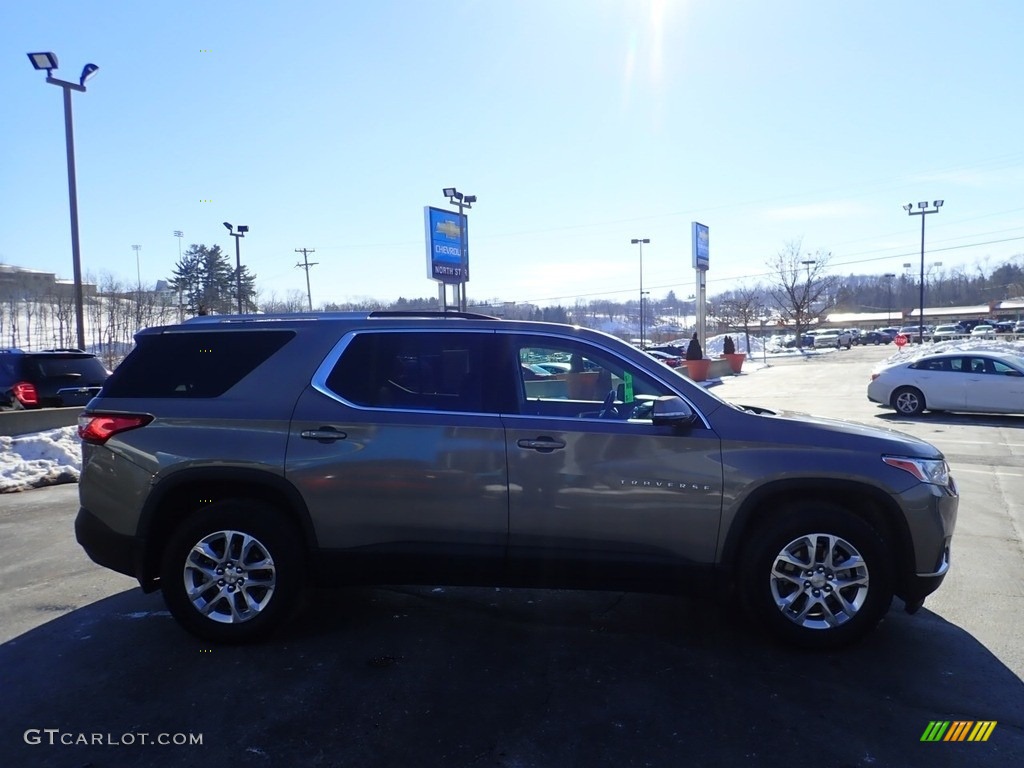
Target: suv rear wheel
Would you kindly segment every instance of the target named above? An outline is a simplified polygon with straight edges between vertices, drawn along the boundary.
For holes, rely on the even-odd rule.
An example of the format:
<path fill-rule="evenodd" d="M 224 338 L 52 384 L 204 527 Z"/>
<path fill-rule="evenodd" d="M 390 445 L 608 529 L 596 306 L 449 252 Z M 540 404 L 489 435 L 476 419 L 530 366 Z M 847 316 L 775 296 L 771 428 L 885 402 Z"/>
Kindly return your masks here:
<path fill-rule="evenodd" d="M 253 499 L 223 500 L 204 508 L 185 521 L 172 535 L 163 553 L 160 582 L 164 598 L 173 616 L 190 632 L 204 639 L 226 643 L 243 643 L 260 639 L 275 629 L 298 605 L 304 581 L 302 548 L 298 534 L 273 506 Z"/>
<path fill-rule="evenodd" d="M 819 500 L 791 504 L 777 516 L 754 530 L 741 554 L 738 577 L 744 603 L 753 620 L 778 638 L 804 647 L 822 649 L 839 647 L 858 640 L 876 626 L 890 606 L 893 594 L 887 548 L 875 530 L 860 518 L 840 506 Z"/>

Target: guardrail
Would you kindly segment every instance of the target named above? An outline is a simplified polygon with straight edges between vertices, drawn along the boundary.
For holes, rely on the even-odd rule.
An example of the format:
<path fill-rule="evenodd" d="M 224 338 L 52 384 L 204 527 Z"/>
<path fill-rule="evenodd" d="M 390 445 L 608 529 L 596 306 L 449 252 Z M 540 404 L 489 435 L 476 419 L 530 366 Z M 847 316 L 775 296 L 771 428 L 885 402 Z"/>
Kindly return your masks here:
<path fill-rule="evenodd" d="M 49 408 L 9 411 L 0 411 L 0 436 L 14 436 L 69 426 L 77 424 L 77 417 L 83 411 L 82 406 L 62 408 Z"/>

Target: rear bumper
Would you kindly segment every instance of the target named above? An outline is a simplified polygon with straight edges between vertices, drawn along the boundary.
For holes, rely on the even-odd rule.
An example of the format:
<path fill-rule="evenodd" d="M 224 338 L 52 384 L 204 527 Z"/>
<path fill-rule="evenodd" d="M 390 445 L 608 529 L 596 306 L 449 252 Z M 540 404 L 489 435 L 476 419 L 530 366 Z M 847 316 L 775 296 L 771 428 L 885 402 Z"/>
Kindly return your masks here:
<path fill-rule="evenodd" d="M 76 538 L 87 554 L 95 563 L 120 573 L 138 578 L 135 537 L 115 532 L 85 508 L 80 508 L 75 523 Z"/>

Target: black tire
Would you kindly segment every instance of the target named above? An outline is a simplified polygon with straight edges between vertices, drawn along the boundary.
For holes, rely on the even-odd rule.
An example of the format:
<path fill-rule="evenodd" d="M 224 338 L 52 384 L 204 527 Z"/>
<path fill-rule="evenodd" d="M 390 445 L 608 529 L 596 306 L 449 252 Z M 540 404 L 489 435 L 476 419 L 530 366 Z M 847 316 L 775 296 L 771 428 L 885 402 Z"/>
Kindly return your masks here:
<path fill-rule="evenodd" d="M 899 413 L 906 416 L 919 416 L 926 408 L 926 404 L 924 396 L 922 392 L 914 387 L 905 386 L 897 389 L 892 393 L 890 401 L 890 406 Z"/>
<path fill-rule="evenodd" d="M 889 609 L 893 595 L 890 553 L 879 534 L 862 519 L 841 506 L 825 501 L 809 500 L 792 503 L 752 530 L 741 550 L 737 573 L 737 580 L 744 608 L 755 624 L 785 643 L 811 649 L 833 649 L 856 642 L 872 631 Z M 794 561 L 806 561 L 809 569 L 802 572 Z"/>
<path fill-rule="evenodd" d="M 304 585 L 305 559 L 300 537 L 294 526 L 274 506 L 257 500 L 228 499 L 201 508 L 174 531 L 163 552 L 160 583 L 165 602 L 174 618 L 189 632 L 203 639 L 221 643 L 246 643 L 262 639 L 277 628 L 299 607 Z M 205 545 L 205 556 L 198 548 Z"/>

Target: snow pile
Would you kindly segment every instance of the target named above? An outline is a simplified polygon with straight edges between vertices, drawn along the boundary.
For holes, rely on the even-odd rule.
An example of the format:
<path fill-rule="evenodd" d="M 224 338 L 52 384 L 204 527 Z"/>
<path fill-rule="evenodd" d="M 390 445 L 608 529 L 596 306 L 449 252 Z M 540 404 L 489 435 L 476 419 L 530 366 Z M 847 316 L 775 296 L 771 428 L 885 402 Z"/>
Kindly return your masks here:
<path fill-rule="evenodd" d="M 750 350 L 747 349 L 747 340 L 745 334 L 742 331 L 708 337 L 705 341 L 704 355 L 708 358 L 716 358 L 722 355 L 724 351 L 724 340 L 726 335 L 730 335 L 734 341 L 736 352 L 746 353 L 748 361 L 752 363 L 760 361 L 766 355 L 774 357 L 799 356 L 805 356 L 809 353 L 819 352 L 831 350 L 816 350 L 809 348 L 802 351 L 794 348 L 785 348 L 777 341 L 777 337 L 771 337 L 766 342 L 752 334 L 750 338 Z M 681 338 L 668 343 L 685 351 L 691 338 Z"/>
<path fill-rule="evenodd" d="M 62 483 L 78 482 L 81 468 L 81 444 L 75 425 L 41 432 L 12 437 L 0 436 L 0 494 Z"/>

